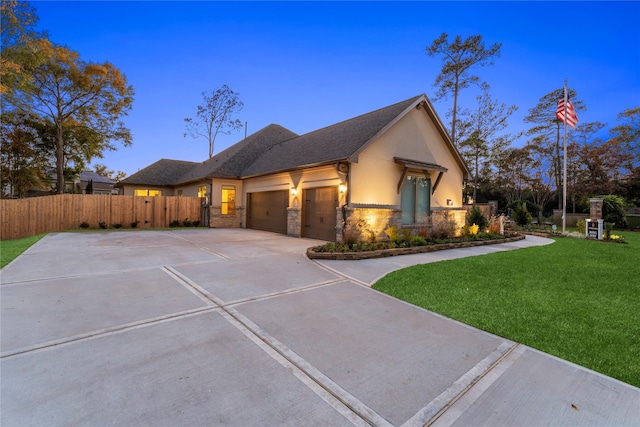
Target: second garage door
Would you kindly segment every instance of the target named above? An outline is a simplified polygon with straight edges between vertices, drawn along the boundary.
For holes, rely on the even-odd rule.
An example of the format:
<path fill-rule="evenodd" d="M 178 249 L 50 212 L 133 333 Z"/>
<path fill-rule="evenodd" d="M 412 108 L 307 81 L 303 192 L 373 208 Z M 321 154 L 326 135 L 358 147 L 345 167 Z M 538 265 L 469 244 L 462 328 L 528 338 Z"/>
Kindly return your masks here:
<path fill-rule="evenodd" d="M 287 221 L 288 191 L 270 191 L 268 192 L 247 193 L 247 228 L 280 233 L 287 234 Z"/>
<path fill-rule="evenodd" d="M 324 187 L 304 190 L 303 217 L 303 224 L 302 235 L 305 237 L 335 242 L 336 238 L 336 209 L 338 205 L 338 187 Z"/>

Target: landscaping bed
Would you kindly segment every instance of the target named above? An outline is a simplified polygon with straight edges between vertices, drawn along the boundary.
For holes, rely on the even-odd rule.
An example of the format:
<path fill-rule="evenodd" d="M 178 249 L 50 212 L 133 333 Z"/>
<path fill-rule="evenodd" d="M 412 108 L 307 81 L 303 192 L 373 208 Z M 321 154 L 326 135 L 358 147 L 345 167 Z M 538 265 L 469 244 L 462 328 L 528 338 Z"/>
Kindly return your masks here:
<path fill-rule="evenodd" d="M 421 246 L 400 247 L 368 250 L 344 251 L 325 251 L 326 245 L 313 247 L 307 249 L 307 257 L 311 259 L 332 260 L 357 260 L 423 253 L 432 252 L 441 250 L 461 248 L 513 242 L 523 240 L 526 236 L 519 234 L 505 236 L 502 238 L 482 240 L 466 240 L 441 243 L 430 242 L 425 245 Z"/>

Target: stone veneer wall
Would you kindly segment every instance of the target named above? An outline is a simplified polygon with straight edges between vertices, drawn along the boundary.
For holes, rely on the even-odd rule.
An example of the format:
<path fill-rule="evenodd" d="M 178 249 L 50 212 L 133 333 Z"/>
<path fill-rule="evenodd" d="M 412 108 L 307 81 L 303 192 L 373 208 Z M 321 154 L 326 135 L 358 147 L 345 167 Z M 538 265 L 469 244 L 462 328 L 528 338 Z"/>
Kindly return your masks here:
<path fill-rule="evenodd" d="M 297 207 L 288 207 L 287 210 L 287 235 L 294 237 L 301 237 L 302 222 L 301 217 L 301 208 Z"/>
<path fill-rule="evenodd" d="M 343 208 L 339 206 L 336 210 L 336 241 L 341 243 L 343 236 L 343 219 L 355 218 L 365 220 L 367 224 L 367 230 L 371 230 L 376 236 L 376 240 L 386 240 L 387 238 L 385 231 L 388 227 L 395 226 L 401 228 L 402 211 L 392 206 L 376 205 L 348 205 Z M 361 239 L 367 240 L 369 235 L 364 235 Z"/>
<path fill-rule="evenodd" d="M 233 215 L 221 215 L 221 206 L 210 206 L 210 219 L 209 226 L 212 228 L 240 228 L 242 225 L 243 211 L 243 207 L 236 207 Z"/>

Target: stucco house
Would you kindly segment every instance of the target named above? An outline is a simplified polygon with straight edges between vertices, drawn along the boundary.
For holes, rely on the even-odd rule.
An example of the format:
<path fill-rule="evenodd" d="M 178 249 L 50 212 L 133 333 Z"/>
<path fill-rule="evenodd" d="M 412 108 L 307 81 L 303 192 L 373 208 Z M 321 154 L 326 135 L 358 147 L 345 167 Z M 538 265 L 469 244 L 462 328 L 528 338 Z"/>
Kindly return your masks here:
<path fill-rule="evenodd" d="M 118 184 L 124 194 L 146 196 L 163 195 L 204 197 L 210 227 L 245 227 L 330 241 L 340 240 L 344 223 L 353 215 L 358 215 L 376 235 L 383 236 L 386 228 L 393 225 L 400 227 L 425 227 L 434 211 L 448 211 L 461 225 L 464 221 L 462 189 L 469 172 L 427 97 L 420 95 L 412 98 L 303 135 L 298 135 L 278 125 L 271 124 L 202 163 L 162 159 L 123 180 Z"/>

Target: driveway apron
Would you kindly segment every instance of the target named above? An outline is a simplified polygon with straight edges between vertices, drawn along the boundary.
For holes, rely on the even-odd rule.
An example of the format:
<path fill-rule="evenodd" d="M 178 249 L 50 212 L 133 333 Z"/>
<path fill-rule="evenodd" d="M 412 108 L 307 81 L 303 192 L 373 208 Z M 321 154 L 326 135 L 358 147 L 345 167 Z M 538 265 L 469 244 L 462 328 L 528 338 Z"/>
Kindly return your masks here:
<path fill-rule="evenodd" d="M 314 262 L 304 257 L 305 249 L 319 242 L 252 230 L 195 229 L 164 231 L 49 234 L 0 272 L 0 375 L 0 424 L 4 426 L 75 425 L 222 425 L 237 426 L 258 425 L 327 426 L 358 425 L 405 426 L 432 425 L 640 425 L 640 389 L 373 291 L 369 285 L 387 272 L 409 265 L 460 256 L 478 255 L 546 243 L 545 239 L 468 251 L 446 251 L 429 255 L 353 262 Z"/>

